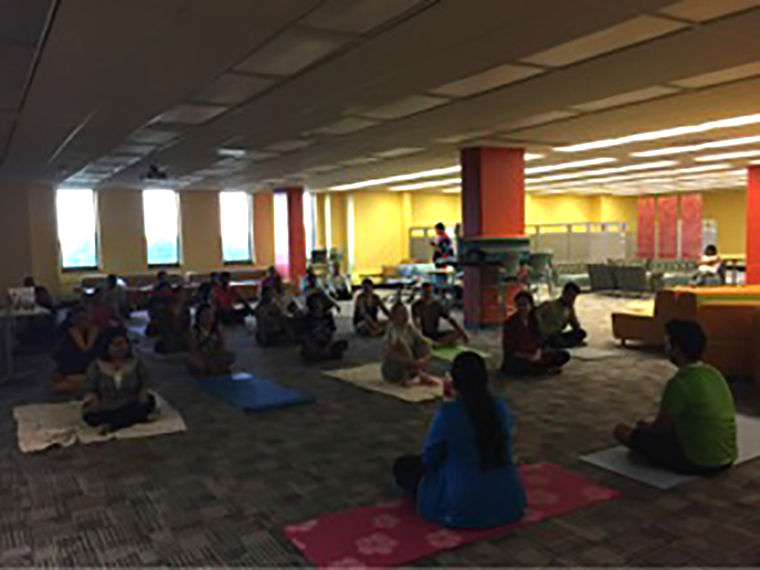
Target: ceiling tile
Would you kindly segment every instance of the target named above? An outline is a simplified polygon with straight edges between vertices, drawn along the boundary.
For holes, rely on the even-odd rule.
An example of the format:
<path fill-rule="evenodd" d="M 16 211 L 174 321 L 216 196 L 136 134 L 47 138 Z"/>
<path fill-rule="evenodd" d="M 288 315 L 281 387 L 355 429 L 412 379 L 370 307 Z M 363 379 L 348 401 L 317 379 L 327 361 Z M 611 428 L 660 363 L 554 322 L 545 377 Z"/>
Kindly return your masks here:
<path fill-rule="evenodd" d="M 266 146 L 264 150 L 278 152 L 289 152 L 305 148 L 311 145 L 313 141 L 301 139 L 282 141 Z"/>
<path fill-rule="evenodd" d="M 197 125 L 202 124 L 227 111 L 227 107 L 210 105 L 190 104 L 181 104 L 163 113 L 151 121 L 153 123 L 176 123 Z"/>
<path fill-rule="evenodd" d="M 144 156 L 151 153 L 157 146 L 150 144 L 145 144 L 125 143 L 116 148 L 113 152 L 120 155 L 133 155 Z"/>
<path fill-rule="evenodd" d="M 347 117 L 336 122 L 308 132 L 311 134 L 336 135 L 342 135 L 355 132 L 378 124 L 378 121 L 364 118 L 354 117 Z"/>
<path fill-rule="evenodd" d="M 518 120 L 499 125 L 499 128 L 506 130 L 513 130 L 538 125 L 575 116 L 577 113 L 573 111 L 565 110 L 556 110 L 525 117 Z"/>
<path fill-rule="evenodd" d="M 374 156 L 384 158 L 394 158 L 414 154 L 421 152 L 425 150 L 424 148 L 414 147 L 400 147 L 402 148 L 390 149 L 385 151 L 374 153 Z"/>
<path fill-rule="evenodd" d="M 220 105 L 237 105 L 272 86 L 277 81 L 271 78 L 258 77 L 233 73 L 224 73 L 208 86 L 195 94 L 191 100 Z"/>
<path fill-rule="evenodd" d="M 396 119 L 407 116 L 439 106 L 448 102 L 450 100 L 442 98 L 423 95 L 414 95 L 361 114 L 374 119 Z"/>
<path fill-rule="evenodd" d="M 505 64 L 441 86 L 430 91 L 434 94 L 452 97 L 464 97 L 506 85 L 543 72 L 540 68 L 509 64 Z"/>
<path fill-rule="evenodd" d="M 16 44 L 28 46 L 36 46 L 38 42 L 46 20 L 51 0 L 0 0 L 0 44 Z"/>
<path fill-rule="evenodd" d="M 305 25 L 316 28 L 342 32 L 362 34 L 401 14 L 420 2 L 420 0 L 328 0 L 301 21 Z"/>
<path fill-rule="evenodd" d="M 434 139 L 435 142 L 446 144 L 457 144 L 469 140 L 487 136 L 493 132 L 485 129 L 480 131 L 474 131 L 450 135 Z"/>
<path fill-rule="evenodd" d="M 343 161 L 341 164 L 345 166 L 356 166 L 378 162 L 382 159 L 375 157 L 361 157 Z"/>
<path fill-rule="evenodd" d="M 674 31 L 686 27 L 686 24 L 666 19 L 643 15 L 599 31 L 564 43 L 539 53 L 521 59 L 521 61 L 538 65 L 553 66 L 563 66 L 648 40 Z"/>
<path fill-rule="evenodd" d="M 735 12 L 755 7 L 760 6 L 760 1 L 756 0 L 685 0 L 659 10 L 659 13 L 670 16 L 698 22 L 706 21 Z"/>
<path fill-rule="evenodd" d="M 171 131 L 153 129 L 149 128 L 143 128 L 131 135 L 130 140 L 139 143 L 150 143 L 158 145 L 164 144 L 175 139 L 179 136 L 179 133 Z"/>
<path fill-rule="evenodd" d="M 619 94 L 609 97 L 581 104 L 573 105 L 572 109 L 588 112 L 615 107 L 627 104 L 644 101 L 655 98 L 681 91 L 676 88 L 661 86 L 654 86 L 626 93 Z"/>
<path fill-rule="evenodd" d="M 669 82 L 675 85 L 686 88 L 697 88 L 715 85 L 728 82 L 760 75 L 760 61 L 751 63 L 700 75 Z"/>
<path fill-rule="evenodd" d="M 273 152 L 249 151 L 246 156 L 248 160 L 253 162 L 266 160 L 277 156 L 277 153 Z"/>
<path fill-rule="evenodd" d="M 341 38 L 317 32 L 299 29 L 284 32 L 257 50 L 253 54 L 236 66 L 237 70 L 250 73 L 259 73 L 278 76 L 285 76 L 294 74 L 339 48 L 347 42 L 347 38 Z"/>

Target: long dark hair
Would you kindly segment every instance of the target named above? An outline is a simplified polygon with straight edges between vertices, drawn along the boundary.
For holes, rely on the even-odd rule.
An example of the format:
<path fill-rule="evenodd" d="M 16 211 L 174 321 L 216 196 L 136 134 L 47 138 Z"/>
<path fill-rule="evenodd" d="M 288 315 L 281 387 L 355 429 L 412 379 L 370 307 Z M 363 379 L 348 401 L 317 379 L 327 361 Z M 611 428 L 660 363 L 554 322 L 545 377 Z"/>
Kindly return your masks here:
<path fill-rule="evenodd" d="M 519 299 L 523 299 L 529 302 L 531 306 L 531 310 L 528 316 L 528 325 L 534 332 L 538 334 L 538 322 L 536 314 L 535 305 L 535 301 L 533 296 L 530 292 L 526 290 L 522 290 L 515 295 L 514 300 L 515 304 Z"/>
<path fill-rule="evenodd" d="M 495 403 L 488 390 L 488 375 L 485 361 L 476 353 L 469 351 L 461 354 L 455 358 L 452 368 L 453 384 L 464 405 L 475 432 L 475 437 L 480 457 L 481 468 L 485 469 L 501 467 L 507 463 L 507 436 L 505 428 L 497 413 Z"/>
<path fill-rule="evenodd" d="M 118 338 L 123 338 L 126 340 L 128 348 L 126 358 L 129 359 L 134 358 L 131 340 L 129 338 L 127 331 L 124 327 L 114 326 L 105 330 L 102 337 L 99 342 L 100 344 L 100 359 L 104 361 L 110 361 L 111 359 L 109 352 L 111 343 Z"/>

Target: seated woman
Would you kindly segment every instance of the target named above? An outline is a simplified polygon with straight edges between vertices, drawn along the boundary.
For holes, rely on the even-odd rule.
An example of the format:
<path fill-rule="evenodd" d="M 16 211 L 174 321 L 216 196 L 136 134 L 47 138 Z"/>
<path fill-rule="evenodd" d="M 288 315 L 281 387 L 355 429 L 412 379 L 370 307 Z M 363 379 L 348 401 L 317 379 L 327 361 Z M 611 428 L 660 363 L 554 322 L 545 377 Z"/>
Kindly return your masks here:
<path fill-rule="evenodd" d="M 334 299 L 346 301 L 352 299 L 352 289 L 350 280 L 347 276 L 340 273 L 340 265 L 334 262 L 331 266 L 330 272 L 326 279 L 326 283 L 327 293 Z"/>
<path fill-rule="evenodd" d="M 100 428 L 102 432 L 113 431 L 146 421 L 156 405 L 155 397 L 148 391 L 145 366 L 133 356 L 129 340 L 123 327 L 106 330 L 101 357 L 89 366 L 85 383 L 85 395 L 83 403 L 83 420 L 91 426 Z"/>
<path fill-rule="evenodd" d="M 54 390 L 64 392 L 76 392 L 82 388 L 88 368 L 97 357 L 99 353 L 101 336 L 99 328 L 93 324 L 90 314 L 83 306 L 78 306 L 71 309 L 64 324 L 64 332 L 53 352 L 53 358 L 56 364 L 56 373 L 54 381 Z"/>
<path fill-rule="evenodd" d="M 307 313 L 303 320 L 303 331 L 301 337 L 301 351 L 303 359 L 308 362 L 315 362 L 341 358 L 348 347 L 348 342 L 344 340 L 332 340 L 336 329 L 332 313 L 334 302 L 321 290 L 317 290 L 307 297 Z"/>
<path fill-rule="evenodd" d="M 363 336 L 380 336 L 384 334 L 387 327 L 387 321 L 381 322 L 379 318 L 380 310 L 387 318 L 390 313 L 381 299 L 374 291 L 371 279 L 367 278 L 362 281 L 362 291 L 357 295 L 354 306 L 353 324 L 357 333 Z"/>
<path fill-rule="evenodd" d="M 697 322 L 673 320 L 666 324 L 666 348 L 669 358 L 679 369 L 667 383 L 660 404 L 658 414 L 654 422 L 639 421 L 634 427 L 619 423 L 613 433 L 619 442 L 655 465 L 683 474 L 698 475 L 711 475 L 729 468 L 737 460 L 737 437 L 734 400 L 727 382 L 718 370 L 701 362 L 707 340 L 701 327 Z"/>
<path fill-rule="evenodd" d="M 517 310 L 504 324 L 502 337 L 503 355 L 502 371 L 515 376 L 536 375 L 558 370 L 571 359 L 569 353 L 564 350 L 548 348 L 542 348 L 537 326 L 533 296 L 527 291 L 521 291 L 514 297 Z"/>
<path fill-rule="evenodd" d="M 449 313 L 447 306 L 442 300 L 435 296 L 432 283 L 425 283 L 422 287 L 421 298 L 412 305 L 412 313 L 415 324 L 425 337 L 431 341 L 435 347 L 454 346 L 461 343 L 469 343 L 469 337 L 462 327 Z M 452 330 L 441 330 L 440 325 L 441 318 L 452 326 Z"/>
<path fill-rule="evenodd" d="M 148 307 L 149 323 L 146 328 L 145 332 L 147 336 L 156 336 L 160 328 L 160 321 L 165 317 L 170 298 L 174 295 L 175 291 L 172 286 L 169 280 L 168 274 L 164 270 L 157 272 L 157 280 L 151 290 L 148 301 Z"/>
<path fill-rule="evenodd" d="M 258 344 L 263 347 L 290 340 L 294 337 L 294 330 L 292 320 L 286 308 L 278 301 L 277 296 L 272 287 L 266 286 L 261 289 L 261 296 L 253 311 L 256 321 L 256 339 Z"/>
<path fill-rule="evenodd" d="M 93 322 L 100 330 L 104 331 L 108 328 L 121 325 L 122 319 L 117 310 L 108 301 L 103 288 L 96 288 L 94 292 L 86 299 L 86 304 L 91 315 Z"/>
<path fill-rule="evenodd" d="M 454 528 L 489 528 L 520 520 L 526 508 L 526 497 L 515 465 L 512 458 L 511 437 L 514 421 L 504 401 L 493 398 L 488 391 L 488 374 L 484 360 L 475 353 L 468 352 L 458 355 L 452 366 L 453 386 L 456 395 L 453 401 L 442 404 L 437 410 L 424 442 L 422 455 L 400 457 L 395 463 L 393 469 L 397 485 L 416 498 L 420 516 L 441 525 Z"/>
<path fill-rule="evenodd" d="M 191 353 L 190 366 L 191 370 L 199 374 L 206 374 L 217 375 L 229 373 L 235 360 L 234 353 L 226 349 L 223 335 L 219 326 L 213 306 L 208 304 L 202 304 L 196 309 L 195 321 L 191 337 Z"/>
<path fill-rule="evenodd" d="M 245 316 L 252 314 L 252 310 L 249 305 L 231 286 L 231 275 L 228 271 L 220 274 L 220 283 L 212 292 L 211 296 L 218 320 L 225 325 L 243 325 L 245 321 Z M 243 306 L 238 308 L 238 304 Z"/>
<path fill-rule="evenodd" d="M 697 272 L 692 278 L 692 284 L 701 286 L 708 285 L 721 285 L 725 281 L 723 272 L 724 268 L 722 259 L 718 253 L 716 245 L 707 245 L 701 257 Z"/>
<path fill-rule="evenodd" d="M 179 290 L 169 301 L 166 313 L 158 323 L 158 330 L 159 338 L 155 345 L 155 351 L 160 354 L 166 354 L 186 352 L 190 349 L 191 325 L 191 317 L 184 290 Z"/>
<path fill-rule="evenodd" d="M 418 382 L 427 385 L 438 385 L 439 381 L 424 371 L 424 367 L 432 358 L 429 342 L 423 337 L 417 329 L 410 324 L 408 311 L 403 303 L 398 302 L 391 307 L 389 322 L 383 345 L 383 358 L 381 368 L 383 380 L 391 383 L 410 386 Z"/>

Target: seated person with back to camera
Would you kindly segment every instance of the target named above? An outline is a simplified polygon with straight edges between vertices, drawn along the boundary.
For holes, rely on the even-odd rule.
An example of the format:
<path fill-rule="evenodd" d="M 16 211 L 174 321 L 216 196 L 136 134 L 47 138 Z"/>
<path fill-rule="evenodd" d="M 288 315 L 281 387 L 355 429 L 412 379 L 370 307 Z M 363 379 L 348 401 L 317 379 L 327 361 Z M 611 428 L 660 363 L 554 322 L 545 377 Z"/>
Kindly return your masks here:
<path fill-rule="evenodd" d="M 318 289 L 312 292 L 306 299 L 307 312 L 303 320 L 303 331 L 301 337 L 301 350 L 302 358 L 309 363 L 342 358 L 343 354 L 348 347 L 348 342 L 344 340 L 333 340 L 336 327 L 332 313 L 335 304 L 324 291 Z"/>

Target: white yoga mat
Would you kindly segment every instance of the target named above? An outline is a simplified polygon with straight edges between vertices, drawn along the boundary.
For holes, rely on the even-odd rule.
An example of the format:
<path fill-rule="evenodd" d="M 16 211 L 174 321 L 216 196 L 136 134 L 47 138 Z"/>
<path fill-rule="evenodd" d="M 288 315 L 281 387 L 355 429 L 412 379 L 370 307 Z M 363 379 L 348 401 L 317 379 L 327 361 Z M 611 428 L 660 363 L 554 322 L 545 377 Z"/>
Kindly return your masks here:
<path fill-rule="evenodd" d="M 78 443 L 85 444 L 120 439 L 127 439 L 153 436 L 177 432 L 186 431 L 186 425 L 181 415 L 156 393 L 157 406 L 151 421 L 135 425 L 103 435 L 95 428 L 89 426 L 81 418 L 82 402 L 77 401 L 23 405 L 14 408 L 13 413 L 17 423 L 17 437 L 20 450 L 25 453 L 40 451 L 53 446 L 68 446 Z"/>
<path fill-rule="evenodd" d="M 409 402 L 422 402 L 434 400 L 442 396 L 443 386 L 428 386 L 416 385 L 409 387 L 404 387 L 387 382 L 382 379 L 380 363 L 371 363 L 353 368 L 325 371 L 326 374 L 337 379 L 345 381 L 364 389 L 377 392 Z"/>
<path fill-rule="evenodd" d="M 572 357 L 582 360 L 587 361 L 599 360 L 621 356 L 621 351 L 604 349 L 588 346 L 570 349 L 569 351 Z"/>
<path fill-rule="evenodd" d="M 619 446 L 579 457 L 582 461 L 655 487 L 662 490 L 669 489 L 678 485 L 699 478 L 695 476 L 681 475 L 650 465 L 637 463 L 632 457 L 628 449 L 623 446 Z M 737 415 L 738 447 L 738 457 L 736 464 L 760 457 L 760 418 Z"/>

